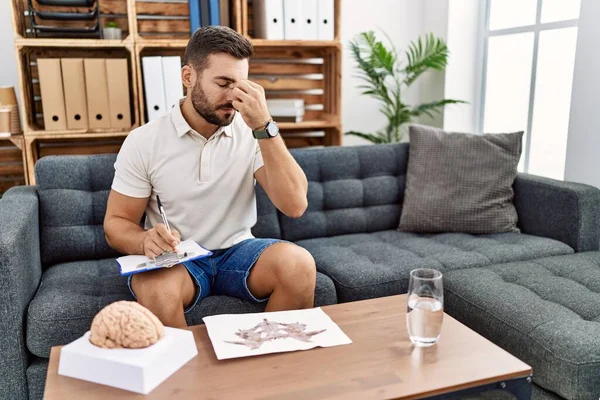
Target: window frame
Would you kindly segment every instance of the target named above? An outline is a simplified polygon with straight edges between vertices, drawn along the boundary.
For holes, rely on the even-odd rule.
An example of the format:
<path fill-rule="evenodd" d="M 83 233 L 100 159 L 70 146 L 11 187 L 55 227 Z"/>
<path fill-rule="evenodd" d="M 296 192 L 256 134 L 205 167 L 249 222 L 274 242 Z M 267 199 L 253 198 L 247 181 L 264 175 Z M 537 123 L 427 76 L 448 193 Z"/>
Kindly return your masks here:
<path fill-rule="evenodd" d="M 483 131 L 485 115 L 485 102 L 487 78 L 488 56 L 489 38 L 491 37 L 530 32 L 534 32 L 534 39 L 531 66 L 530 88 L 528 105 L 527 124 L 524 135 L 525 142 L 523 148 L 523 172 L 528 172 L 530 165 L 531 141 L 531 132 L 533 120 L 533 114 L 535 98 L 535 90 L 537 74 L 537 67 L 540 32 L 548 30 L 574 27 L 578 27 L 579 22 L 579 18 L 545 23 L 541 23 L 542 7 L 543 0 L 536 0 L 536 20 L 533 25 L 529 25 L 517 27 L 501 29 L 491 31 L 489 28 L 491 4 L 492 0 L 485 0 L 480 3 L 480 37 L 484 38 L 480 42 L 480 47 L 478 50 L 479 56 L 480 74 L 477 78 L 479 83 L 479 88 L 477 96 L 479 106 L 476 112 L 476 123 L 477 131 L 481 134 L 485 133 Z"/>

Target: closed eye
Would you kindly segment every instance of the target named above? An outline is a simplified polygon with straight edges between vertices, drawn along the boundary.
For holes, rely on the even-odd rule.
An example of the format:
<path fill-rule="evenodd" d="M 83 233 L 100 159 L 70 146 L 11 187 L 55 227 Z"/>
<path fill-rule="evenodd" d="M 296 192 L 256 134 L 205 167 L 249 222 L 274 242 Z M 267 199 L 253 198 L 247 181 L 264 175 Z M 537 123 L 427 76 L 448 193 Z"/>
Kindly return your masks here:
<path fill-rule="evenodd" d="M 216 76 L 215 78 L 214 76 L 214 81 L 219 87 L 224 88 L 225 88 L 235 83 L 235 80 L 228 76 Z"/>

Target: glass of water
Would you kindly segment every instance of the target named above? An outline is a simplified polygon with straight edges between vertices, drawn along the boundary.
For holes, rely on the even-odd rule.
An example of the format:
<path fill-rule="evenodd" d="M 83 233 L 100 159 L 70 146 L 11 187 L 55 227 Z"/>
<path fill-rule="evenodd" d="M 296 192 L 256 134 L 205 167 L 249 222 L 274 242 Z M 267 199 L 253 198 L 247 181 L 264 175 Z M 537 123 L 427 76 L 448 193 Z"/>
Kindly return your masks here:
<path fill-rule="evenodd" d="M 443 294 L 442 273 L 434 269 L 424 269 L 411 270 L 410 276 L 408 293 L 407 316 L 407 326 L 410 339 L 416 346 L 430 346 L 436 343 L 440 335 L 443 318 Z"/>

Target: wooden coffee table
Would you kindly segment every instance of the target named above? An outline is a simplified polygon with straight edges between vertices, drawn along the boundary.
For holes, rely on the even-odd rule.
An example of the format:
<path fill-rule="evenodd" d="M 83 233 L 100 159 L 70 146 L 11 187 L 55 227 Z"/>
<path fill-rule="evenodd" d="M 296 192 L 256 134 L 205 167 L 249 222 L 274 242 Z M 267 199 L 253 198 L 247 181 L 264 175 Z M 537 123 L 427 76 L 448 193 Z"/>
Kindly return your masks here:
<path fill-rule="evenodd" d="M 401 295 L 323 307 L 325 311 L 354 342 L 350 345 L 219 361 L 215 355 L 204 325 L 190 327 L 194 334 L 199 354 L 146 396 L 58 375 L 57 371 L 61 347 L 52 347 L 45 389 L 45 399 L 167 399 L 233 398 L 238 399 L 277 399 L 358 398 L 362 399 L 419 398 L 441 398 L 443 394 L 465 395 L 492 389 L 502 389 L 510 391 L 520 399 L 530 399 L 532 368 L 449 316 L 445 314 L 439 343 L 427 349 L 413 346 L 408 337 L 405 321 L 407 295 Z"/>

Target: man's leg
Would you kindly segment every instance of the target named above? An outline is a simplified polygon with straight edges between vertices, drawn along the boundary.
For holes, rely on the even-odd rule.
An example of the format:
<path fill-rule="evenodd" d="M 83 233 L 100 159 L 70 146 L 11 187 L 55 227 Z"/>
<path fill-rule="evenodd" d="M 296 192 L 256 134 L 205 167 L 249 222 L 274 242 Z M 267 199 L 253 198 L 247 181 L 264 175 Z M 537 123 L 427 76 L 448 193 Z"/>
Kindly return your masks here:
<path fill-rule="evenodd" d="M 289 243 L 282 242 L 274 244 L 266 248 L 250 271 L 247 281 L 248 288 L 254 297 L 259 299 L 270 297 L 266 307 L 266 311 L 273 311 L 308 308 L 313 307 L 316 281 L 316 266 L 312 255 L 302 247 Z"/>
<path fill-rule="evenodd" d="M 154 313 L 164 325 L 179 328 L 187 326 L 184 314 L 184 309 L 193 303 L 195 298 L 196 288 L 191 276 L 183 265 L 179 264 L 171 268 L 163 268 L 132 275 L 131 287 L 139 303 Z"/>

